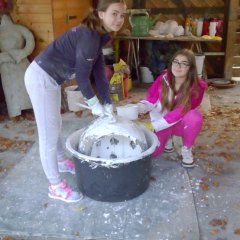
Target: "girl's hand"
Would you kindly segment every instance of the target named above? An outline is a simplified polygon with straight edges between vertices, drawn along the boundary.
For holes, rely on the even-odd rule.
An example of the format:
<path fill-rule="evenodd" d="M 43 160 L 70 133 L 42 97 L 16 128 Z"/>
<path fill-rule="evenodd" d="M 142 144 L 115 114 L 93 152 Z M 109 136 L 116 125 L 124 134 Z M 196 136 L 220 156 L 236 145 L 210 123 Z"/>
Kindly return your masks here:
<path fill-rule="evenodd" d="M 138 109 L 138 113 L 140 114 L 144 114 L 148 112 L 148 111 L 147 107 L 144 103 L 140 102 L 136 104 Z"/>
<path fill-rule="evenodd" d="M 104 110 L 104 115 L 106 115 L 110 117 L 113 117 L 114 113 L 113 115 L 113 108 L 112 104 L 106 104 L 103 106 Z"/>
<path fill-rule="evenodd" d="M 99 101 L 97 97 L 95 95 L 93 98 L 86 100 L 86 102 L 91 110 L 93 115 L 102 116 L 104 116 L 104 109 L 102 105 Z"/>

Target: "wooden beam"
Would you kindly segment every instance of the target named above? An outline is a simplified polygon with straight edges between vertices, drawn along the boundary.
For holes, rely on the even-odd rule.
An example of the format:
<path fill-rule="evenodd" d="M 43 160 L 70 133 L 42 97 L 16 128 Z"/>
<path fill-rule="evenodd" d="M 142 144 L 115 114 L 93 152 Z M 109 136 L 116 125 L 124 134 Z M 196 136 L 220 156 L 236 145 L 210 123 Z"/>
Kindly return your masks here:
<path fill-rule="evenodd" d="M 158 14 L 160 13 L 165 14 L 180 14 L 184 15 L 193 14 L 213 14 L 217 14 L 222 13 L 223 15 L 225 11 L 225 7 L 196 7 L 192 8 L 193 7 L 189 8 L 184 8 L 184 10 L 182 10 L 178 8 L 153 8 L 149 9 L 151 14 Z"/>
<path fill-rule="evenodd" d="M 185 8 L 186 8 L 183 2 L 178 0 L 172 0 L 172 2 L 176 5 L 180 12 L 185 12 Z"/>
<path fill-rule="evenodd" d="M 235 0 L 228 0 L 228 4 L 229 6 L 228 11 L 227 26 L 227 35 L 225 36 L 226 40 L 225 58 L 224 67 L 224 77 L 228 79 L 231 79 L 232 75 L 232 70 L 234 51 L 234 46 L 236 39 L 237 19 L 239 8 L 239 2 Z"/>

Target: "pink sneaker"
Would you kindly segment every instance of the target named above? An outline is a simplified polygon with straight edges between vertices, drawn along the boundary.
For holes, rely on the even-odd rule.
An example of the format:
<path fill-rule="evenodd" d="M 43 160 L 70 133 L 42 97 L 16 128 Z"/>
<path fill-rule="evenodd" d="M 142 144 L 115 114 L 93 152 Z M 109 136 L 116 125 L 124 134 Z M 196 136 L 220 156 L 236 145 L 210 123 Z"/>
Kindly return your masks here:
<path fill-rule="evenodd" d="M 71 203 L 72 202 L 77 202 L 81 200 L 83 198 L 82 194 L 79 193 L 72 190 L 67 184 L 65 179 L 63 179 L 59 184 L 55 186 L 50 184 L 49 187 L 49 191 L 48 196 L 51 198 L 61 200 L 65 202 Z"/>
<path fill-rule="evenodd" d="M 75 165 L 73 161 L 69 159 L 66 159 L 63 161 L 58 162 L 58 163 L 59 172 L 69 172 L 73 174 L 75 174 Z"/>

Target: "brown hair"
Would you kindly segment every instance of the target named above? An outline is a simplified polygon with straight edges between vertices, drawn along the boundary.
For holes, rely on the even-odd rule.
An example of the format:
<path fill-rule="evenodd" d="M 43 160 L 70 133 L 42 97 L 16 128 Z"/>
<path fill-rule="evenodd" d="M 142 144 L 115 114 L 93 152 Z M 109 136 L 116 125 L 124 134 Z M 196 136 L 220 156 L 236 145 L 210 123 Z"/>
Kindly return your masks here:
<path fill-rule="evenodd" d="M 126 0 L 98 0 L 97 8 L 95 9 L 91 9 L 90 12 L 86 18 L 85 17 L 80 25 L 90 29 L 94 29 L 98 31 L 100 33 L 104 33 L 106 32 L 103 27 L 98 15 L 98 11 L 106 11 L 111 4 L 117 3 L 121 3 L 126 4 L 125 1 Z"/>
<path fill-rule="evenodd" d="M 190 103 L 191 95 L 191 88 L 193 88 L 195 96 L 198 96 L 199 92 L 199 88 L 198 83 L 199 81 L 197 73 L 197 69 L 195 59 L 195 57 L 194 52 L 188 49 L 181 49 L 174 54 L 168 67 L 169 78 L 169 87 L 163 79 L 162 84 L 162 95 L 161 99 L 162 107 L 162 112 L 166 109 L 171 110 L 175 107 L 180 105 L 184 107 L 182 112 L 185 112 L 189 110 L 191 106 L 191 101 Z M 175 78 L 171 70 L 172 66 L 172 62 L 178 55 L 182 55 L 186 57 L 188 61 L 190 66 L 186 79 L 180 88 L 179 91 L 180 94 L 178 95 L 177 102 L 174 98 L 175 93 Z M 169 102 L 169 99 L 169 90 L 173 93 Z M 170 86 L 171 90 L 169 88 Z"/>

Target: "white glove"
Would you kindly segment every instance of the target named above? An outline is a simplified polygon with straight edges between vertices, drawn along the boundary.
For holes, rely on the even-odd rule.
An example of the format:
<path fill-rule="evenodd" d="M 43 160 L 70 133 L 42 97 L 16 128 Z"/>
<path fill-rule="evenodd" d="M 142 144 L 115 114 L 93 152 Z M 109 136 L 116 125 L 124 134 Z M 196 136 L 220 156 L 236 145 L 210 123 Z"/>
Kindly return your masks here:
<path fill-rule="evenodd" d="M 112 123 L 116 122 L 116 118 L 113 112 L 113 105 L 111 104 L 106 104 L 102 107 L 104 107 L 104 115 L 105 115 L 109 118 L 110 122 L 111 123 Z"/>
<path fill-rule="evenodd" d="M 103 107 L 96 96 L 93 97 L 93 98 L 86 100 L 86 102 L 90 108 L 92 112 L 93 115 L 102 116 L 104 116 L 104 109 Z"/>
<path fill-rule="evenodd" d="M 106 115 L 110 117 L 112 117 L 114 115 L 113 112 L 113 108 L 112 104 L 106 104 L 103 106 L 104 110 L 104 115 Z"/>
<path fill-rule="evenodd" d="M 147 113 L 148 112 L 148 108 L 147 107 L 144 103 L 140 102 L 136 104 L 138 108 L 138 113 L 143 114 Z"/>

